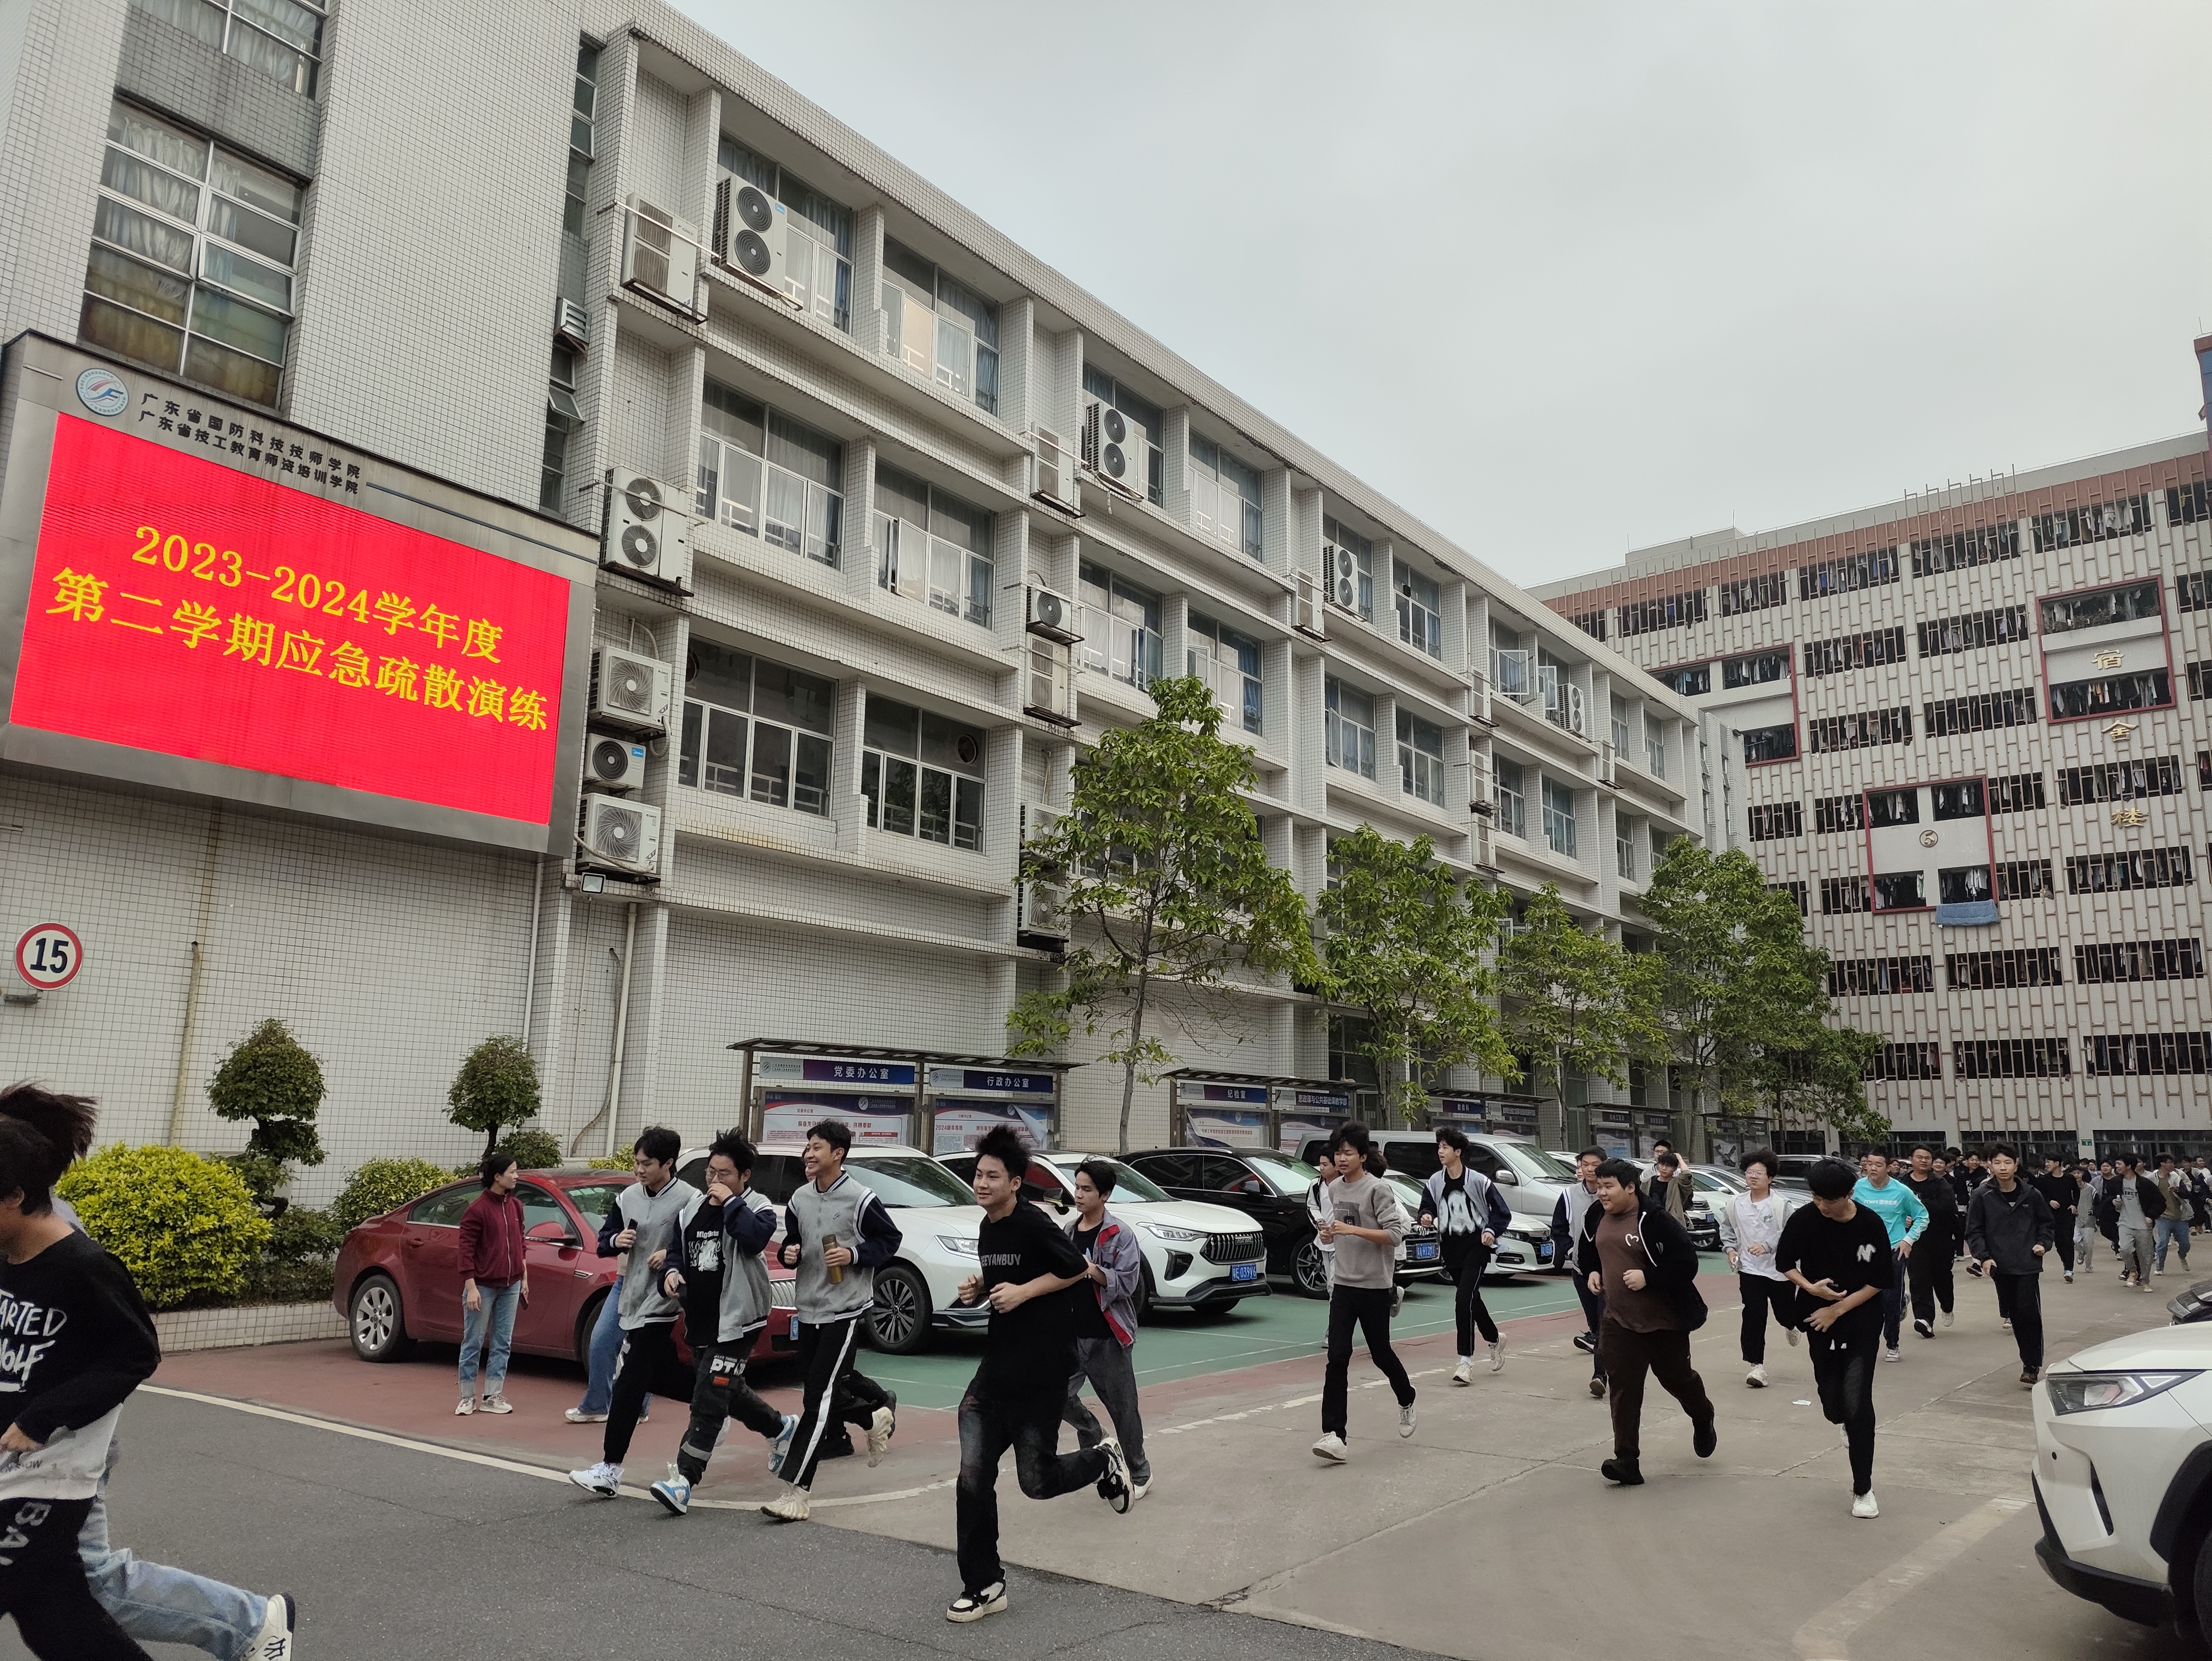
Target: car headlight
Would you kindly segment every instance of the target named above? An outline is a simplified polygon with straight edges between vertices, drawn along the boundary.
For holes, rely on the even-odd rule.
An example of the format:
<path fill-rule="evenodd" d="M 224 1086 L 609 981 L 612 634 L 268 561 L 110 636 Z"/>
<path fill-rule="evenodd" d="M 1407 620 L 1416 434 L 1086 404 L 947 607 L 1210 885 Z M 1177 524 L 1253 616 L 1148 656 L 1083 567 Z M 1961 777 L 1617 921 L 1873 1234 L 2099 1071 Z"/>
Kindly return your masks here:
<path fill-rule="evenodd" d="M 977 1238 L 939 1235 L 938 1238 L 940 1244 L 953 1254 L 971 1258 L 978 1258 L 981 1252 Z"/>
<path fill-rule="evenodd" d="M 1206 1237 L 1200 1231 L 1176 1227 L 1145 1220 L 1139 1226 L 1156 1238 L 1164 1242 L 1188 1243 L 1200 1240 Z"/>
<path fill-rule="evenodd" d="M 2194 1371 L 2122 1373 L 2081 1372 L 2050 1374 L 2046 1382 L 2054 1412 L 2063 1415 L 2130 1405 L 2154 1396 L 2199 1375 Z"/>

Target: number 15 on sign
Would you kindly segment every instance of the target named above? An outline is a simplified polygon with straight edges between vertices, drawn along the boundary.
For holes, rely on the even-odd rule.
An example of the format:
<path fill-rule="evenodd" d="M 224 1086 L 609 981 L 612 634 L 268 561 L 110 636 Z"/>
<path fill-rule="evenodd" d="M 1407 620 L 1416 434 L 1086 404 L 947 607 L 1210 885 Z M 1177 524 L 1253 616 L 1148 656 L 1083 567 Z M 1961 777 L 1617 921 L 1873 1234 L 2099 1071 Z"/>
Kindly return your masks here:
<path fill-rule="evenodd" d="M 57 989 L 74 978 L 82 965 L 82 952 L 81 941 L 70 928 L 57 923 L 39 924 L 23 934 L 17 942 L 15 956 L 15 967 L 22 979 L 41 990 Z"/>

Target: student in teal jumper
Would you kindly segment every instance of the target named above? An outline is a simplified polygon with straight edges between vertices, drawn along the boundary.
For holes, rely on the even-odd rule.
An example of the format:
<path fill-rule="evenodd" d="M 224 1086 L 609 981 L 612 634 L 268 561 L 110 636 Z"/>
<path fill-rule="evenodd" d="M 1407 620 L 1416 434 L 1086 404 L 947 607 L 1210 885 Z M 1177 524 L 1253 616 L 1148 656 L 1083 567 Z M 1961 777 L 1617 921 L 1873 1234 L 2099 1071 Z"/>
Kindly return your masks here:
<path fill-rule="evenodd" d="M 1884 1360 L 1893 1362 L 1902 1360 L 1898 1342 L 1904 1305 L 1905 1266 L 1914 1244 L 1929 1226 L 1929 1213 L 1910 1187 L 1892 1178 L 1887 1153 L 1876 1150 L 1866 1153 L 1861 1159 L 1861 1178 L 1853 1189 L 1852 1199 L 1881 1218 L 1894 1255 L 1891 1283 L 1882 1298 Z"/>

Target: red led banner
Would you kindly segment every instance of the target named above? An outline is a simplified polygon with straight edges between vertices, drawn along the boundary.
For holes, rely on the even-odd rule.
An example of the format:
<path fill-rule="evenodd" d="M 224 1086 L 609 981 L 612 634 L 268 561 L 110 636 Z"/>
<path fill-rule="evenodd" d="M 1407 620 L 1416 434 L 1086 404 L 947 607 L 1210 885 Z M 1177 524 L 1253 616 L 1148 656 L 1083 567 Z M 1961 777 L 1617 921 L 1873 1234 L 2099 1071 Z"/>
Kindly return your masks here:
<path fill-rule="evenodd" d="M 25 727 L 536 824 L 550 821 L 571 585 L 556 575 L 76 417 L 59 416 L 10 717 Z"/>

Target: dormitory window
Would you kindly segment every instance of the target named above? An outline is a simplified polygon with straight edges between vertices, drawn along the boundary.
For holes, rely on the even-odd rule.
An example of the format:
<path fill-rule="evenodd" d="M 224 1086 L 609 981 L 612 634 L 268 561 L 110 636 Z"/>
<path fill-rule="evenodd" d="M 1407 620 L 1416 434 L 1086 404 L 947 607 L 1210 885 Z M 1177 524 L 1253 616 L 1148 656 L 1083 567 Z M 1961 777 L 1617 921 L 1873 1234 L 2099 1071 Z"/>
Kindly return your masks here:
<path fill-rule="evenodd" d="M 881 304 L 885 322 L 884 350 L 918 374 L 993 414 L 997 411 L 999 391 L 999 307 L 895 240 L 885 238 Z"/>
<path fill-rule="evenodd" d="M 2181 846 L 2101 855 L 2070 856 L 2065 862 L 2069 893 L 2118 891 L 2191 885 L 2193 881 L 2191 849 Z"/>
<path fill-rule="evenodd" d="M 912 707 L 871 696 L 866 703 L 861 789 L 868 802 L 869 827 L 972 851 L 982 848 L 985 744 L 982 731 Z"/>
<path fill-rule="evenodd" d="M 1521 764 L 1501 757 L 1495 760 L 1493 794 L 1498 831 L 1519 838 L 1526 838 L 1526 772 Z"/>
<path fill-rule="evenodd" d="M 2177 609 L 2184 612 L 2201 611 L 2212 607 L 2212 572 L 2184 573 L 2176 578 Z"/>
<path fill-rule="evenodd" d="M 1700 663 L 1665 668 L 1650 672 L 1655 678 L 1662 685 L 1685 697 L 1705 695 L 1711 691 L 1711 663 Z"/>
<path fill-rule="evenodd" d="M 1953 1050 L 1954 1076 L 1960 1080 L 2002 1079 L 2069 1076 L 2071 1072 L 2069 1041 L 2063 1038 L 2005 1038 L 1954 1042 Z"/>
<path fill-rule="evenodd" d="M 1083 370 L 1082 382 L 1085 392 L 1142 428 L 1145 435 L 1144 495 L 1155 506 L 1164 506 L 1164 455 L 1158 441 L 1164 433 L 1164 417 L 1161 408 L 1109 374 L 1086 363 Z"/>
<path fill-rule="evenodd" d="M 1821 904 L 1823 915 L 1845 915 L 1868 912 L 1871 908 L 1868 878 L 1864 874 L 1838 878 L 1824 878 L 1820 879 Z"/>
<path fill-rule="evenodd" d="M 1262 686 L 1259 642 L 1195 613 L 1189 618 L 1187 633 L 1188 672 L 1201 680 L 1212 691 L 1226 719 L 1254 734 L 1262 732 Z"/>
<path fill-rule="evenodd" d="M 2087 1070 L 2093 1074 L 2118 1075 L 2202 1074 L 2212 1070 L 2212 1032 L 2188 1032 L 2092 1036 L 2089 1039 L 2090 1049 L 2086 1058 Z"/>
<path fill-rule="evenodd" d="M 1439 727 L 1401 710 L 1396 716 L 1398 753 L 1403 792 L 1439 807 L 1443 805 L 1443 729 Z"/>
<path fill-rule="evenodd" d="M 1786 572 L 1771 572 L 1719 586 L 1719 610 L 1723 616 L 1736 615 L 1784 605 L 1787 599 Z"/>
<path fill-rule="evenodd" d="M 1748 838 L 1753 841 L 1764 841 L 1798 836 L 1802 833 L 1802 810 L 1801 802 L 1790 801 L 1753 806 L 1748 809 L 1747 823 Z"/>
<path fill-rule="evenodd" d="M 1370 696 L 1330 676 L 1325 680 L 1325 757 L 1327 764 L 1373 781 L 1376 776 L 1376 744 L 1374 703 Z"/>
<path fill-rule="evenodd" d="M 316 89 L 325 7 L 297 0 L 133 0 L 140 9 L 264 73 L 300 94 L 313 96 Z"/>
<path fill-rule="evenodd" d="M 1441 658 L 1443 651 L 1441 637 L 1442 606 L 1438 585 L 1432 580 L 1403 569 L 1397 574 L 1397 606 L 1401 640 L 1432 656 Z"/>
<path fill-rule="evenodd" d="M 1990 812 L 1993 815 L 2044 809 L 2047 805 L 2043 776 L 2039 772 L 1993 778 L 1988 780 Z"/>
<path fill-rule="evenodd" d="M 1702 588 L 1653 599 L 1622 605 L 1620 608 L 1620 633 L 1625 637 L 1704 622 L 1707 619 L 1706 591 Z"/>
<path fill-rule="evenodd" d="M 2033 693 L 2026 688 L 1991 693 L 1979 693 L 1928 702 L 1923 706 L 1923 727 L 1930 738 L 1989 730 L 2021 724 L 2033 724 L 2036 719 Z"/>
<path fill-rule="evenodd" d="M 2160 668 L 2056 684 L 2048 689 L 2051 713 L 2054 720 L 2078 719 L 2135 709 L 2165 708 L 2173 703 L 2169 671 Z"/>
<path fill-rule="evenodd" d="M 548 513 L 561 514 L 564 506 L 566 454 L 568 438 L 582 420 L 574 396 L 577 358 L 574 350 L 564 343 L 556 342 L 552 347 L 549 375 L 549 396 L 541 468 L 540 508 Z"/>
<path fill-rule="evenodd" d="M 1607 636 L 1607 611 L 1602 610 L 1571 615 L 1568 621 L 1587 635 L 1603 642 Z"/>
<path fill-rule="evenodd" d="M 1975 904 L 1988 902 L 1993 897 L 1993 887 L 1990 867 L 1984 864 L 1938 869 L 1938 904 L 1944 905 Z"/>
<path fill-rule="evenodd" d="M 705 383 L 695 513 L 773 545 L 834 567 L 838 563 L 842 533 L 843 447 L 838 442 L 711 379 Z"/>
<path fill-rule="evenodd" d="M 1076 629 L 1084 636 L 1080 648 L 1084 668 L 1142 689 L 1162 674 L 1162 642 L 1158 597 L 1130 583 L 1100 566 L 1086 562 L 1081 567 Z"/>
<path fill-rule="evenodd" d="M 2148 531 L 2152 526 L 2148 495 L 2140 494 L 2089 507 L 2069 508 L 2036 516 L 2033 524 L 2036 550 L 2039 553 Z"/>
<path fill-rule="evenodd" d="M 2192 937 L 2077 946 L 2075 949 L 2075 979 L 2081 983 L 2201 979 L 2204 975 L 2202 941 Z"/>
<path fill-rule="evenodd" d="M 1878 911 L 1923 909 L 1926 908 L 1924 872 L 1916 870 L 1901 873 L 1875 874 L 1872 879 L 1873 910 Z"/>
<path fill-rule="evenodd" d="M 1546 777 L 1542 782 L 1543 825 L 1547 846 L 1555 853 L 1571 858 L 1577 856 L 1575 795 L 1570 788 Z"/>
<path fill-rule="evenodd" d="M 785 290 L 799 307 L 834 328 L 849 333 L 852 278 L 853 216 L 849 210 L 818 192 L 772 161 L 726 135 L 720 138 L 719 160 L 721 171 L 753 185 L 787 208 Z"/>
<path fill-rule="evenodd" d="M 925 601 L 930 607 L 987 627 L 991 623 L 995 576 L 992 514 L 911 476 L 880 465 L 876 473 L 874 526 L 878 586 Z"/>
<path fill-rule="evenodd" d="M 1259 472 L 1224 448 L 1194 432 L 1189 437 L 1187 473 L 1191 500 L 1191 523 L 1197 532 L 1257 560 L 1262 554 L 1262 520 Z"/>
<path fill-rule="evenodd" d="M 1881 995 L 1933 992 L 1934 978 L 1931 956 L 1916 956 L 1838 960 L 1832 964 L 1829 973 L 1830 995 Z"/>
<path fill-rule="evenodd" d="M 831 773 L 834 687 L 830 681 L 694 636 L 688 655 L 678 783 L 703 790 L 820 816 L 828 815 Z"/>
<path fill-rule="evenodd" d="M 1790 897 L 1802 917 L 1808 914 L 1808 884 L 1801 879 L 1766 884 L 1767 891 L 1784 894 Z"/>
<path fill-rule="evenodd" d="M 1818 799 L 1815 802 L 1815 830 L 1820 834 L 1863 829 L 1864 812 L 1863 798 L 1856 794 Z"/>
<path fill-rule="evenodd" d="M 2212 519 L 2212 485 L 2205 480 L 2198 480 L 2188 484 L 2169 488 L 2166 493 L 2169 525 L 2177 527 Z"/>
<path fill-rule="evenodd" d="M 2042 630 L 2046 636 L 2127 622 L 2158 618 L 2161 614 L 2160 583 L 2154 581 L 2120 585 L 2082 594 L 2043 599 L 2039 603 Z"/>
<path fill-rule="evenodd" d="M 1872 826 L 1885 828 L 1918 824 L 1918 800 L 1917 789 L 1906 789 L 1869 792 L 1866 798 L 1868 820 Z"/>
<path fill-rule="evenodd" d="M 1790 673 L 1790 653 L 1785 650 L 1759 653 L 1723 660 L 1723 686 L 1727 689 L 1735 689 L 1784 680 Z"/>
<path fill-rule="evenodd" d="M 2059 797 L 2062 806 L 2179 794 L 2183 786 L 2178 757 L 2165 757 L 2059 769 Z"/>
<path fill-rule="evenodd" d="M 1918 650 L 1922 657 L 1949 654 L 2027 638 L 2029 633 L 2026 605 L 2014 605 L 1949 618 L 1924 621 L 1917 624 Z"/>
<path fill-rule="evenodd" d="M 2051 860 L 2045 858 L 1999 862 L 1996 868 L 1996 897 L 1999 901 L 2017 901 L 2048 897 L 2055 893 Z"/>
<path fill-rule="evenodd" d="M 1797 732 L 1794 722 L 1744 730 L 1741 734 L 1745 762 L 1747 765 L 1792 760 L 1797 757 Z"/>
<path fill-rule="evenodd" d="M 1863 1075 L 1869 1080 L 1901 1081 L 1942 1079 L 1940 1043 L 1934 1042 L 1911 1042 L 1886 1044 L 1872 1059 Z"/>
<path fill-rule="evenodd" d="M 1995 560 L 2015 557 L 2021 552 L 2017 520 L 2006 520 L 1914 541 L 1910 546 L 1913 573 L 1916 578 L 1976 566 Z"/>
<path fill-rule="evenodd" d="M 1323 527 L 1325 576 L 1333 585 L 1336 579 L 1338 562 L 1331 549 L 1347 551 L 1352 557 L 1353 577 L 1353 610 L 1364 619 L 1372 622 L 1374 614 L 1373 552 L 1371 541 L 1331 516 L 1324 516 Z M 1504 684 L 1501 680 L 1499 689 L 1512 696 L 1525 696 Z"/>
<path fill-rule="evenodd" d="M 1850 554 L 1799 569 L 1800 599 L 1808 601 L 1896 582 L 1900 574 L 1894 545 Z"/>
<path fill-rule="evenodd" d="M 1856 712 L 1853 715 L 1814 719 L 1809 724 L 1809 748 L 1814 753 L 1820 753 L 1891 744 L 1909 744 L 1912 741 L 1910 708 Z"/>
<path fill-rule="evenodd" d="M 1904 630 L 1899 626 L 1810 643 L 1806 647 L 1804 672 L 1810 678 L 1904 660 Z"/>
<path fill-rule="evenodd" d="M 1935 784 L 1929 788 L 1933 818 L 1938 822 L 1985 817 L 1984 782 L 1980 779 L 1968 779 Z"/>
<path fill-rule="evenodd" d="M 299 186 L 181 128 L 119 101 L 112 106 L 81 319 L 82 338 L 125 356 L 254 404 L 276 403 L 294 306 L 293 276 L 303 192 Z"/>

